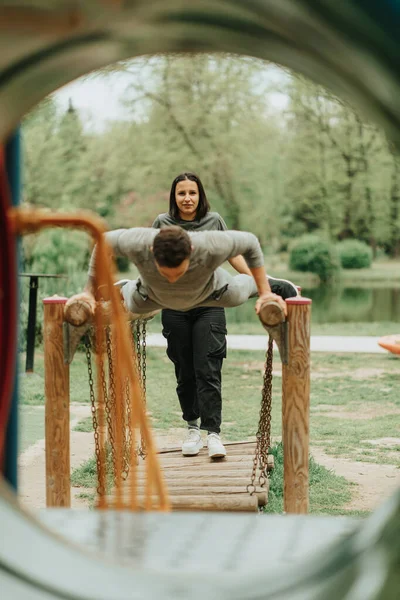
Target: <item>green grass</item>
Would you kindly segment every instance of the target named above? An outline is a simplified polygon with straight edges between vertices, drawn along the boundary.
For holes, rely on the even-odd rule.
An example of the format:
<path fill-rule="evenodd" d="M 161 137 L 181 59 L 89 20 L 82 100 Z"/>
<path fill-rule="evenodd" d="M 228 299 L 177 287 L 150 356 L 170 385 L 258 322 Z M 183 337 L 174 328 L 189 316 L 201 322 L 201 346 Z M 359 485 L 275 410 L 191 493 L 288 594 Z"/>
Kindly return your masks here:
<path fill-rule="evenodd" d="M 349 481 L 318 464 L 310 456 L 309 463 L 309 486 L 310 514 L 349 514 L 343 510 L 343 506 L 351 500 L 351 490 L 353 486 Z M 275 445 L 271 448 L 271 452 L 274 456 L 274 469 L 271 471 L 268 504 L 265 508 L 265 513 L 279 513 L 283 512 L 283 445 L 280 443 Z M 358 515 L 368 515 L 366 511 L 362 513 L 357 511 Z"/>
<path fill-rule="evenodd" d="M 25 404 L 21 404 L 19 408 L 19 454 L 23 453 L 28 448 L 40 440 L 44 439 L 45 435 L 45 415 L 41 400 L 39 398 L 38 403 L 35 407 L 31 403 Z M 87 419 L 83 419 L 74 427 L 74 431 L 87 432 L 93 431 L 92 419 L 89 416 Z"/>
<path fill-rule="evenodd" d="M 370 322 L 328 323 L 317 323 L 311 322 L 311 336 L 368 336 L 379 337 L 400 332 L 400 322 L 385 321 L 383 322 Z M 231 321 L 228 316 L 227 323 L 228 333 L 232 335 L 265 335 L 265 331 L 262 327 L 257 319 L 243 323 Z M 151 332 L 157 333 L 161 330 L 153 326 Z"/>
<path fill-rule="evenodd" d="M 44 405 L 45 401 L 44 392 L 44 357 L 42 348 L 35 349 L 35 356 L 34 373 L 27 375 L 23 372 L 25 361 L 25 353 L 20 353 L 19 357 L 20 371 L 21 402 L 24 404 L 37 405 Z M 70 395 L 71 401 L 76 401 L 80 403 L 90 403 L 88 381 L 88 376 L 86 358 L 84 352 L 76 352 L 70 368 Z M 95 361 L 93 356 L 93 366 Z"/>
<path fill-rule="evenodd" d="M 93 492 L 80 492 L 76 497 L 80 499 L 85 500 L 90 508 L 94 508 L 95 503 L 96 499 L 96 494 Z"/>
<path fill-rule="evenodd" d="M 399 464 L 400 446 L 386 447 L 373 444 L 369 441 L 385 437 L 400 438 L 399 360 L 390 355 L 313 353 L 311 357 L 311 398 L 310 441 L 312 446 L 319 446 L 329 455 L 367 462 Z M 260 351 L 230 351 L 223 367 L 223 436 L 227 441 L 252 438 L 257 430 L 260 406 L 264 354 Z M 148 403 L 153 428 L 160 430 L 184 427 L 175 391 L 174 370 L 163 349 L 149 348 L 147 381 Z M 348 502 L 352 490 L 346 482 L 311 462 L 312 481 L 310 494 L 312 510 L 340 514 L 341 508 Z M 25 446 L 33 442 L 29 427 L 36 428 L 35 420 L 44 420 L 37 409 L 29 405 L 35 402 L 42 405 L 43 379 L 40 375 L 43 368 L 43 356 L 38 352 L 36 377 L 21 377 L 21 400 L 29 404 L 21 407 L 26 413 L 22 428 Z M 74 402 L 87 403 L 89 398 L 85 356 L 78 352 L 71 367 L 71 398 Z M 281 435 L 281 383 L 279 358 L 275 355 L 274 368 L 272 418 L 272 434 L 276 441 Z M 77 430 L 90 431 L 92 427 L 90 418 L 81 421 Z M 90 474 L 83 469 L 78 478 L 80 485 Z M 278 485 L 280 476 L 278 466 L 272 474 Z M 91 489 L 93 485 L 93 472 L 87 482 Z M 280 510 L 272 498 L 270 508 Z M 275 482 L 271 487 L 271 494 L 275 494 Z"/>
<path fill-rule="evenodd" d="M 25 355 L 20 355 L 20 386 L 23 391 L 21 399 L 24 405 L 44 405 L 45 401 L 44 392 L 44 379 L 43 358 L 43 354 L 37 351 L 36 350 L 35 357 L 37 359 L 35 362 L 35 373 L 25 374 L 23 370 L 22 364 L 25 364 Z"/>
<path fill-rule="evenodd" d="M 88 417 L 79 421 L 73 430 L 79 432 L 89 432 L 93 431 L 93 422 L 92 417 Z"/>
<path fill-rule="evenodd" d="M 400 409 L 399 379 L 399 359 L 390 355 L 341 354 L 313 353 L 311 357 L 311 443 L 320 446 L 331 455 L 384 463 L 396 462 L 396 448 L 373 447 L 368 441 L 383 437 L 400 438 L 400 419 L 397 413 Z M 264 359 L 263 352 L 253 351 L 230 351 L 223 368 L 223 433 L 226 440 L 245 439 L 255 435 L 259 414 Z M 163 349 L 148 348 L 147 396 L 153 427 L 160 429 L 180 428 L 183 424 L 175 392 L 175 383 L 173 367 Z M 84 354 L 77 353 L 71 369 L 71 400 L 81 403 L 87 403 L 89 398 L 87 377 Z M 26 376 L 21 382 L 21 398 L 23 403 L 33 404 L 36 398 L 40 406 L 43 381 L 38 375 L 35 379 Z M 272 435 L 281 436 L 281 377 L 275 376 L 273 384 Z M 80 430 L 91 431 L 91 422 L 88 418 L 79 425 Z M 280 370 L 280 363 L 276 355 L 273 369 Z M 42 367 L 40 354 L 37 361 L 38 374 Z"/>
<path fill-rule="evenodd" d="M 71 477 L 71 485 L 75 487 L 96 488 L 97 482 L 96 460 L 95 455 L 83 463 L 72 472 Z"/>
<path fill-rule="evenodd" d="M 85 490 L 79 494 L 79 497 L 88 501 L 90 507 L 93 507 L 96 495 L 95 491 L 98 483 L 97 478 L 97 473 L 96 458 L 94 454 L 93 456 L 84 462 L 72 472 L 70 481 L 73 487 L 86 488 Z M 106 484 L 106 490 L 109 494 L 113 484 L 113 474 L 111 453 L 109 447 L 107 449 L 107 463 L 106 467 L 107 471 Z"/>
<path fill-rule="evenodd" d="M 40 407 L 26 406 L 21 406 L 19 413 L 19 452 L 21 453 L 34 444 L 39 440 L 44 438 L 44 409 Z"/>

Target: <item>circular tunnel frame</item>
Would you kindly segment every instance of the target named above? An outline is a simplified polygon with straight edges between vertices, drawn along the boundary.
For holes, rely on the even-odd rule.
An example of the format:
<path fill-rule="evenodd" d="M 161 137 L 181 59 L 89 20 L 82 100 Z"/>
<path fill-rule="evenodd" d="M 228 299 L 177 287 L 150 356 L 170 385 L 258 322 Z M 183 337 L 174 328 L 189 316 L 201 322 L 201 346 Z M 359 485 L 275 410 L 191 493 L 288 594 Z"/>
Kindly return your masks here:
<path fill-rule="evenodd" d="M 116 61 L 139 55 L 161 52 L 213 51 L 242 53 L 282 63 L 318 81 L 346 99 L 353 98 L 358 106 L 385 128 L 395 142 L 400 145 L 400 78 L 398 61 L 400 42 L 396 38 L 396 18 L 384 22 L 371 10 L 371 1 L 348 0 L 346 4 L 325 0 L 195 0 L 136 0 L 136 2 L 116 3 L 82 2 L 87 23 L 53 36 L 44 37 L 43 46 L 35 47 L 36 37 L 32 34 L 32 47 L 11 58 L 0 74 L 0 140 L 11 134 L 22 116 L 47 94 L 83 74 Z M 0 212 L 0 285 L 2 321 L 0 325 L 0 429 L 11 397 L 16 359 L 17 285 L 16 246 L 7 213 L 11 205 L 5 175 L 4 153 L 1 165 Z M 36 551 L 45 540 L 47 552 L 56 541 L 50 536 L 46 540 L 37 526 L 13 509 L 11 500 L 6 507 L 10 512 L 3 527 L 9 526 L 16 552 L 14 564 L 18 565 L 20 548 L 17 543 L 30 528 L 37 537 Z M 165 574 L 163 582 L 152 575 L 151 582 L 160 586 L 156 595 L 163 596 L 167 587 L 177 585 L 176 579 Z M 33 588 L 37 584 L 27 565 L 25 572 L 16 572 L 14 576 Z M 136 574 L 125 582 L 128 590 L 132 584 L 149 586 L 149 581 Z M 54 588 L 47 591 L 55 597 L 71 598 L 56 584 Z M 310 566 L 295 583 L 308 580 L 313 572 Z M 278 589 L 290 584 L 290 577 L 276 583 Z M 93 573 L 102 573 L 102 567 L 93 563 Z M 12 32 L 6 31 L 6 43 L 12 43 Z M 54 553 L 68 548 L 54 545 Z M 236 590 L 236 598 L 242 591 L 245 598 L 247 589 Z M 49 0 L 50 9 L 58 4 Z M 65 578 L 72 571 L 63 569 Z M 50 580 L 48 572 L 41 582 Z M 77 5 L 65 0 L 62 5 Z M 350 565 L 342 565 L 344 574 Z M 13 43 L 18 44 L 19 38 L 16 34 Z M 332 564 L 327 556 L 326 565 Z M 264 580 L 259 587 L 264 590 Z M 73 548 L 70 557 L 77 551 Z M 397 26 L 400 19 L 397 12 Z"/>
<path fill-rule="evenodd" d="M 274 61 L 294 69 L 328 87 L 346 99 L 353 99 L 356 105 L 385 129 L 394 142 L 400 147 L 400 81 L 398 25 L 400 21 L 400 12 L 391 0 L 384 0 L 385 6 L 376 0 L 347 0 L 346 4 L 328 0 L 199 0 L 138 0 L 134 2 L 82 1 L 77 9 L 75 0 L 63 0 L 61 9 L 52 1 L 38 3 L 25 1 L 27 11 L 24 17 L 24 2 L 20 2 L 22 21 L 12 11 L 0 17 L 14 16 L 0 41 L 0 140 L 5 140 L 18 124 L 23 115 L 45 96 L 79 76 L 114 62 L 137 56 L 167 52 L 232 52 Z M 17 315 L 16 268 L 16 247 L 7 222 L 8 193 L 5 185 L 1 191 L 0 219 L 2 228 L 0 286 L 3 296 L 2 301 L 3 323 L 0 327 L 0 370 L 1 382 L 0 427 L 5 406 L 9 406 L 10 383 L 13 379 L 16 350 L 15 336 Z"/>
<path fill-rule="evenodd" d="M 15 239 L 10 226 L 10 221 L 6 218 L 7 212 L 10 207 L 10 197 L 6 175 L 6 157 L 4 149 L 0 147 L 0 238 L 2 242 L 2 250 L 0 254 L 0 310 L 1 314 L 0 325 L 0 468 L 3 464 L 4 456 L 4 449 L 8 418 L 13 390 L 15 375 L 16 356 L 17 308 L 17 260 Z"/>

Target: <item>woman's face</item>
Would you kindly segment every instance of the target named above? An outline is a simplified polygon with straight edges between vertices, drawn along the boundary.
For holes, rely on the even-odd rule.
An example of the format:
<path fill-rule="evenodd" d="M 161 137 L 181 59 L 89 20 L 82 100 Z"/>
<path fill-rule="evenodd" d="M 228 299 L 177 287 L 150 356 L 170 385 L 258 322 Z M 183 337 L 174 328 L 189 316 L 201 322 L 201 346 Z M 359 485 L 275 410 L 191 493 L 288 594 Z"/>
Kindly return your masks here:
<path fill-rule="evenodd" d="M 180 219 L 187 221 L 191 221 L 195 219 L 198 205 L 199 203 L 199 192 L 197 182 L 186 179 L 177 183 L 175 191 L 175 200 L 178 208 Z"/>

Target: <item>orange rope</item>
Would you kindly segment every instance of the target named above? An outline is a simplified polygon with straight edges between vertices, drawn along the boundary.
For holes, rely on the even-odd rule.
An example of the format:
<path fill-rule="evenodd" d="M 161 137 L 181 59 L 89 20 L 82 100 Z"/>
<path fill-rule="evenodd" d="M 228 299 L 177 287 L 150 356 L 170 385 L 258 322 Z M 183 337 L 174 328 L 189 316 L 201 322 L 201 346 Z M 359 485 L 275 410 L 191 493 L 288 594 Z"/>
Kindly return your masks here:
<path fill-rule="evenodd" d="M 134 432 L 136 427 L 140 427 L 147 451 L 146 468 L 147 479 L 145 501 L 145 510 L 155 508 L 165 511 L 170 509 L 168 494 L 156 451 L 145 408 L 141 396 L 141 389 L 136 371 L 134 351 L 129 336 L 123 307 L 120 298 L 119 290 L 113 285 L 114 267 L 111 250 L 104 237 L 106 226 L 103 220 L 93 214 L 83 211 L 77 214 L 53 214 L 41 209 L 11 209 L 7 214 L 15 233 L 22 234 L 53 226 L 82 228 L 89 231 L 97 245 L 96 251 L 95 286 L 108 292 L 111 305 L 111 317 L 114 330 L 117 376 L 116 385 L 116 509 L 124 508 L 122 493 L 122 471 L 123 455 L 122 428 L 125 427 L 123 382 L 128 378 L 132 396 L 131 416 L 129 425 L 132 433 L 132 447 L 134 448 Z M 100 494 L 99 508 L 107 508 L 107 501 L 105 496 L 106 484 L 106 460 L 103 427 L 100 427 L 100 447 L 102 451 L 101 469 L 98 474 Z M 130 460 L 130 467 L 132 486 L 128 507 L 135 511 L 138 507 L 136 477 L 136 453 L 132 450 Z M 105 322 L 102 310 L 96 309 L 95 314 L 96 336 L 101 349 L 105 341 Z M 96 355 L 97 365 L 97 382 L 100 414 L 103 414 L 105 401 L 100 377 L 102 354 L 99 350 Z M 158 498 L 158 504 L 154 507 L 153 490 Z"/>

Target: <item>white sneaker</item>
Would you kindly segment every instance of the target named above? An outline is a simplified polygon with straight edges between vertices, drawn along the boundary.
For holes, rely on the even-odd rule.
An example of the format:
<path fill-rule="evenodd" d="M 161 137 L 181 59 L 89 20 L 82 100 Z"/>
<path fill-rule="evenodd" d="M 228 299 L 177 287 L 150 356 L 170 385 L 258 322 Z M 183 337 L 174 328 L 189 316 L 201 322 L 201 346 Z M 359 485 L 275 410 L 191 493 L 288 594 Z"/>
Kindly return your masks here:
<path fill-rule="evenodd" d="M 200 430 L 195 428 L 189 428 L 187 437 L 182 444 L 182 454 L 185 456 L 193 456 L 198 454 L 203 447 L 203 441 L 201 437 Z"/>
<path fill-rule="evenodd" d="M 114 283 L 114 286 L 121 288 L 131 280 L 128 279 L 122 279 Z"/>
<path fill-rule="evenodd" d="M 226 450 L 222 443 L 219 435 L 215 433 L 210 433 L 207 437 L 207 441 L 208 453 L 210 458 L 220 458 L 226 456 Z"/>

